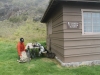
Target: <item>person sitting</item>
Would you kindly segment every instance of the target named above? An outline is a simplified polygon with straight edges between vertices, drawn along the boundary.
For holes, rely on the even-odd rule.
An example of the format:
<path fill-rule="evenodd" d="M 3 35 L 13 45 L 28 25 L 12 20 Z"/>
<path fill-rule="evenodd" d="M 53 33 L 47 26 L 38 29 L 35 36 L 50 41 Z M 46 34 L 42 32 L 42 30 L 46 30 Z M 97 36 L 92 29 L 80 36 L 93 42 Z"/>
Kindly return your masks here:
<path fill-rule="evenodd" d="M 26 62 L 27 60 L 26 59 L 28 58 L 26 52 L 24 42 L 24 38 L 20 38 L 20 40 L 17 45 L 18 58 L 18 60 L 16 61 L 21 62 Z"/>
<path fill-rule="evenodd" d="M 20 42 L 18 42 L 17 47 L 18 55 L 19 59 L 20 59 L 22 51 L 25 51 L 24 38 L 20 38 Z"/>

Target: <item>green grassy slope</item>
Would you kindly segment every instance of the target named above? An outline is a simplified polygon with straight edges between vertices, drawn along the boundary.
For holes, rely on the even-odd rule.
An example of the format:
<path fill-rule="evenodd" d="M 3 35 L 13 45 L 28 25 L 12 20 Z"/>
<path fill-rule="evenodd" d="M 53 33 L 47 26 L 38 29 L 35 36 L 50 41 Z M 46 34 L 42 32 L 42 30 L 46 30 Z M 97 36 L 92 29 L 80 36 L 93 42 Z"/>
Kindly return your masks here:
<path fill-rule="evenodd" d="M 54 59 L 50 59 L 43 57 L 37 57 L 36 59 L 32 59 L 29 64 L 28 62 L 26 63 L 19 63 L 15 60 L 17 60 L 17 58 L 16 43 L 10 42 L 11 41 L 5 42 L 7 41 L 1 41 L 0 39 L 0 75 L 100 75 L 100 66 L 84 66 L 73 68 L 69 68 L 61 67 L 58 62 Z"/>
<path fill-rule="evenodd" d="M 27 21 L 24 21 L 20 23 L 12 23 L 7 20 L 3 21 L 0 22 L 1 23 L 0 26 L 0 38 L 2 38 L 10 40 L 19 41 L 19 38 L 22 37 L 24 38 L 26 42 L 34 42 L 38 41 L 36 42 L 41 41 L 45 41 L 46 39 L 46 25 L 39 22 L 33 22 L 32 19 L 28 19 Z"/>
<path fill-rule="evenodd" d="M 0 3 L 1 4 L 2 4 L 0 8 L 0 10 L 2 11 L 0 11 L 1 13 L 2 12 L 0 18 L 3 18 L 3 16 L 7 16 L 7 14 L 9 14 L 9 17 L 10 18 L 6 18 L 2 21 L 0 21 L 0 38 L 4 39 L 3 40 L 7 39 L 5 40 L 15 41 L 19 41 L 20 36 L 21 37 L 25 38 L 25 42 L 32 42 L 45 41 L 46 39 L 46 28 L 45 24 L 43 24 L 39 22 L 43 14 L 47 7 L 49 0 L 1 0 Z M 9 10 L 9 11 L 4 14 L 6 15 L 3 15 L 6 10 L 6 6 L 8 9 L 9 7 Z M 16 10 L 17 10 L 18 7 L 19 11 L 10 11 L 10 10 L 11 9 Z M 10 14 L 9 13 L 10 12 L 14 14 Z M 3 10 L 1 10 L 1 8 L 3 8 Z"/>

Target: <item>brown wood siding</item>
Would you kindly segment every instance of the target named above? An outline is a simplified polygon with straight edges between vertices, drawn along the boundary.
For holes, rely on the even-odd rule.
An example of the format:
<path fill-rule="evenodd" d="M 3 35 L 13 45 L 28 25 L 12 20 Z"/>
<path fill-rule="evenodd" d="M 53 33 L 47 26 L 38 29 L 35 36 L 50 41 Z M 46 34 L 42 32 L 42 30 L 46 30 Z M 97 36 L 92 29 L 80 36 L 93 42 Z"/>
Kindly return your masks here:
<path fill-rule="evenodd" d="M 99 42 L 96 38 L 95 40 L 93 39 L 89 40 L 85 39 L 74 39 L 70 40 L 72 39 L 67 39 L 64 44 L 65 47 L 63 48 L 67 47 L 71 47 L 75 46 L 73 47 L 82 46 L 87 46 L 100 45 L 100 40 Z"/>
<path fill-rule="evenodd" d="M 99 45 L 95 45 L 95 46 L 90 47 L 92 46 L 88 47 L 90 46 L 83 46 L 72 48 L 70 48 L 64 51 L 66 52 L 64 53 L 68 52 L 69 53 L 64 55 L 66 56 L 70 56 L 81 55 L 79 56 L 87 54 L 90 55 L 90 54 L 94 54 L 98 53 L 96 54 L 100 53 L 100 49 Z"/>
<path fill-rule="evenodd" d="M 59 46 L 64 49 L 64 41 L 62 39 L 56 38 L 52 38 L 51 42 L 56 45 Z"/>
<path fill-rule="evenodd" d="M 60 46 L 54 43 L 51 44 L 52 49 L 56 51 L 58 54 L 59 52 L 59 55 L 63 56 L 64 55 L 64 51 L 63 47 Z"/>
<path fill-rule="evenodd" d="M 57 26 L 53 27 L 52 31 L 53 29 L 53 33 L 60 31 L 63 31 L 63 24 L 61 22 L 60 24 L 57 24 Z"/>
<path fill-rule="evenodd" d="M 63 39 L 64 41 L 63 37 L 64 39 L 63 25 L 63 7 L 61 6 L 57 9 L 56 9 L 54 13 L 53 13 L 51 18 L 50 18 L 52 21 L 52 34 L 47 36 L 48 38 L 46 39 L 48 40 L 47 43 L 50 41 L 48 39 L 51 39 L 51 51 L 55 53 L 57 56 L 58 57 L 63 61 L 64 61 L 64 43 Z M 47 48 L 49 45 L 50 44 L 47 44 Z"/>
<path fill-rule="evenodd" d="M 93 9 L 97 8 L 95 9 L 100 9 L 100 6 L 96 7 L 98 6 L 94 5 L 96 6 L 90 5 L 71 4 L 73 5 L 70 4 L 70 5 L 66 3 L 64 3 L 63 14 L 64 28 L 64 32 L 63 30 L 64 34 L 64 52 L 65 62 L 78 62 L 83 61 L 96 60 L 100 60 L 100 46 L 99 48 L 100 44 L 100 35 L 82 35 L 82 20 L 81 9 Z M 68 29 L 67 26 L 67 22 L 79 22 L 79 29 L 75 29 L 71 30 L 73 29 Z"/>
<path fill-rule="evenodd" d="M 62 61 L 64 61 L 64 54 L 63 56 L 60 52 L 59 53 L 57 49 L 53 49 L 52 47 L 52 52 L 54 52 L 58 58 Z"/>
<path fill-rule="evenodd" d="M 74 62 L 78 62 L 87 61 L 100 60 L 100 54 L 93 54 L 89 55 L 85 55 L 77 56 L 69 57 L 65 57 L 65 62 L 67 63 Z"/>

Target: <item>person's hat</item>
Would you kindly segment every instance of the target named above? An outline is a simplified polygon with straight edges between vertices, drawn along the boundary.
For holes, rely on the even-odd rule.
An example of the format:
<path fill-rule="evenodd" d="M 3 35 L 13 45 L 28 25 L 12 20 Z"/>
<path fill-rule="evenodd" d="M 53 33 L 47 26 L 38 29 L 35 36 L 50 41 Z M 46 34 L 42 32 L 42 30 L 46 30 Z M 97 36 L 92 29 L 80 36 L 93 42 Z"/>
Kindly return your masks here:
<path fill-rule="evenodd" d="M 20 38 L 20 42 L 24 42 L 24 39 L 22 38 Z"/>

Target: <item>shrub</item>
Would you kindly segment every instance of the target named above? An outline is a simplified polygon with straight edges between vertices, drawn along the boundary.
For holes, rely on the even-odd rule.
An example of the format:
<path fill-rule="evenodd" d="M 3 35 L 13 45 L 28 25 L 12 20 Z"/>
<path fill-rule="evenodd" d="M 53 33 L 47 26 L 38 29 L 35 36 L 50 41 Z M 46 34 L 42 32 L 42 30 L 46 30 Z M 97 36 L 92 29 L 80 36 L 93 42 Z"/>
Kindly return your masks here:
<path fill-rule="evenodd" d="M 46 49 L 46 41 L 41 41 L 43 42 L 40 42 L 42 46 L 44 46 Z"/>
<path fill-rule="evenodd" d="M 26 21 L 28 17 L 29 16 L 23 15 L 22 18 L 23 21 Z"/>
<path fill-rule="evenodd" d="M 40 15 L 36 15 L 38 16 L 33 17 L 33 21 L 37 21 L 36 22 L 41 20 L 41 16 Z"/>
<path fill-rule="evenodd" d="M 21 22 L 21 21 L 20 17 L 14 16 L 15 17 L 11 17 L 10 16 L 9 21 L 14 23 Z"/>

